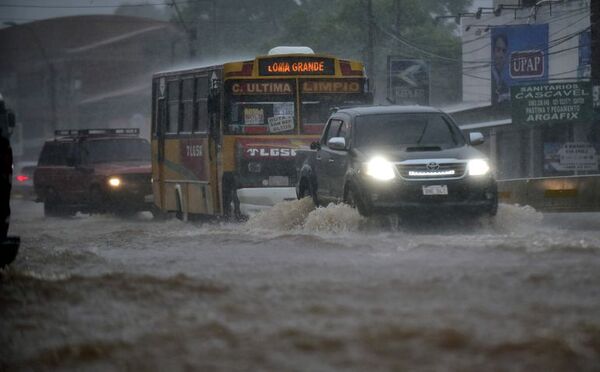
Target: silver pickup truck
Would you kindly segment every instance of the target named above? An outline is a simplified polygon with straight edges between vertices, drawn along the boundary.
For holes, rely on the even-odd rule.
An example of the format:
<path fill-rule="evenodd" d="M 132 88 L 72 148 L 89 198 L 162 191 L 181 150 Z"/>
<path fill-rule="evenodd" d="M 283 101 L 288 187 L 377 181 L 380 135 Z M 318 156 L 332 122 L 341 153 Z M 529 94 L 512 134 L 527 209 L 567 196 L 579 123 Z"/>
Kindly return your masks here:
<path fill-rule="evenodd" d="M 325 126 L 320 141 L 311 143 L 310 149 L 298 150 L 295 159 L 297 175 L 296 193 L 298 198 L 311 196 L 315 205 L 325 205 L 330 202 L 344 202 L 357 208 L 360 214 L 366 216 L 376 213 L 411 213 L 425 211 L 457 213 L 464 212 L 471 216 L 496 215 L 498 202 L 496 181 L 485 156 L 472 146 L 483 143 L 483 136 L 479 133 L 470 133 L 468 141 L 450 117 L 438 109 L 421 106 L 372 106 L 342 109 L 332 115 Z"/>

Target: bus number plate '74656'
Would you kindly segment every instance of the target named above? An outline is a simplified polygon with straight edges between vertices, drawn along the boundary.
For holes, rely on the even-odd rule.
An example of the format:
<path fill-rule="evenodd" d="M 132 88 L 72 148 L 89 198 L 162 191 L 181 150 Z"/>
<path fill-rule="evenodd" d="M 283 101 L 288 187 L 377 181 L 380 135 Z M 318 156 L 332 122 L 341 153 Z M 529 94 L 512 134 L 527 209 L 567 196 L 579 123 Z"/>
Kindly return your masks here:
<path fill-rule="evenodd" d="M 186 145 L 186 156 L 189 157 L 201 157 L 203 156 L 203 152 L 202 145 Z"/>

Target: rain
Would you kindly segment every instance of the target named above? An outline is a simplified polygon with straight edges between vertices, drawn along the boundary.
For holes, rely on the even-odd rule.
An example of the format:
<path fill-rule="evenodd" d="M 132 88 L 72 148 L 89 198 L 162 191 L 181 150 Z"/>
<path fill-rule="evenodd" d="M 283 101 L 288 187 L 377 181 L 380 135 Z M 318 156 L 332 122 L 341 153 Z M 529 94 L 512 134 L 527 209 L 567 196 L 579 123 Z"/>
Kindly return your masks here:
<path fill-rule="evenodd" d="M 0 1 L 0 132 L 2 163 L 0 282 L 0 370 L 102 370 L 327 371 L 402 370 L 595 371 L 600 364 L 600 95 L 600 1 L 408 0 L 54 0 Z"/>

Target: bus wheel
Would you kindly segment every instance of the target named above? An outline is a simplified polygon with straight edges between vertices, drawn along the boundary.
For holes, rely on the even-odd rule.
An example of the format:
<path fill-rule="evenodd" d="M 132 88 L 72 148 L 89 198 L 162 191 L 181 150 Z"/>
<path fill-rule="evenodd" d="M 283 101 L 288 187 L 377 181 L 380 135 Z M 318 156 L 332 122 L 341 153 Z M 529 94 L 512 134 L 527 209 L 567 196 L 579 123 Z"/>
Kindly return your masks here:
<path fill-rule="evenodd" d="M 153 220 L 160 221 L 168 220 L 169 214 L 164 212 L 160 208 L 155 205 L 153 205 L 149 210 L 152 215 L 153 219 Z"/>
<path fill-rule="evenodd" d="M 179 194 L 180 193 L 176 193 L 176 205 L 177 209 L 175 213 L 175 217 L 178 219 L 183 221 L 184 219 L 184 215 L 183 211 L 181 198 Z"/>

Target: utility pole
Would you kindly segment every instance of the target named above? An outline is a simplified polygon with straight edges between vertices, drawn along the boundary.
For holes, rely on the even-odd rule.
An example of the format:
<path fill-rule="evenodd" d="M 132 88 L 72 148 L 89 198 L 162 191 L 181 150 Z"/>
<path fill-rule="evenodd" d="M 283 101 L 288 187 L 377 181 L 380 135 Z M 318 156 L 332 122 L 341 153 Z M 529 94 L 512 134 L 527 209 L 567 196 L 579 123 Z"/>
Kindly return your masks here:
<path fill-rule="evenodd" d="M 600 0 L 591 0 L 590 4 L 591 44 L 590 46 L 591 50 L 591 76 L 594 95 L 595 100 L 594 105 L 594 109 L 597 122 L 596 125 L 600 125 Z"/>
<path fill-rule="evenodd" d="M 184 21 L 178 6 L 175 0 L 172 0 L 171 5 L 175 10 L 180 24 L 184 31 L 188 42 L 188 47 L 190 60 L 194 60 L 196 56 L 197 28 L 189 28 Z"/>
<path fill-rule="evenodd" d="M 374 57 L 374 23 L 372 11 L 372 0 L 367 0 L 367 11 L 368 33 L 367 58 L 367 73 L 369 78 L 371 91 L 374 91 L 375 74 Z"/>
<path fill-rule="evenodd" d="M 217 49 L 217 7 L 216 0 L 212 0 L 211 8 L 212 30 L 212 36 L 211 38 L 212 42 L 212 53 L 215 53 Z"/>

